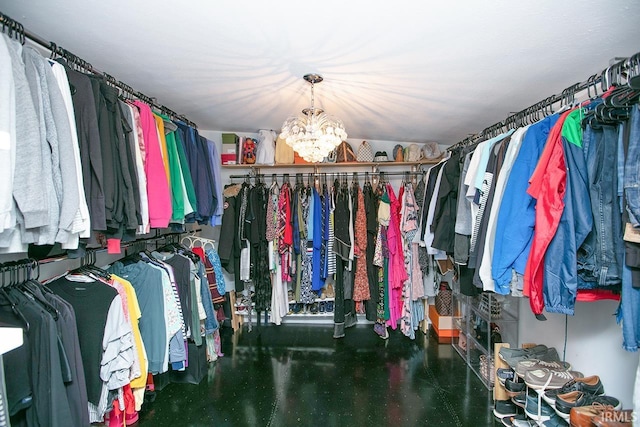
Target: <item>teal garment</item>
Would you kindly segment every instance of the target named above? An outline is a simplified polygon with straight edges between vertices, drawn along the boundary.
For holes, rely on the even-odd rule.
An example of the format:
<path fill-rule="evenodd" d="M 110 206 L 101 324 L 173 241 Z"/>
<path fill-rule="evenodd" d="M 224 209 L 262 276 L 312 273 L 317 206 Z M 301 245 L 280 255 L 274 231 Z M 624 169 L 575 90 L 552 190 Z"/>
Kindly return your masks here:
<path fill-rule="evenodd" d="M 184 144 L 181 137 L 179 132 L 174 132 L 178 154 L 184 182 L 187 194 L 187 197 L 194 211 L 194 212 L 198 212 L 197 205 L 197 199 L 195 189 L 193 182 L 191 173 L 184 148 Z"/>

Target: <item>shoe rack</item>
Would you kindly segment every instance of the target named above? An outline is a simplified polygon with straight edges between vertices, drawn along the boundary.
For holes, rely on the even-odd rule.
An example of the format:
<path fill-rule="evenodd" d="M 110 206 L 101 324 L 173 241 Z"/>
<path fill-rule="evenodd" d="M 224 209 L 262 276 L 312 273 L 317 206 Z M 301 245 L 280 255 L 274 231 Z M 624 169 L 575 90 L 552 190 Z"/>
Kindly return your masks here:
<path fill-rule="evenodd" d="M 494 328 L 498 328 L 501 338 L 501 342 L 514 347 L 518 347 L 518 330 L 519 306 L 517 298 L 506 296 L 497 297 L 490 292 L 488 298 L 490 307 L 494 298 L 500 298 L 501 302 L 500 314 L 496 315 L 481 309 L 481 297 L 473 297 L 460 294 L 459 290 L 454 286 L 452 299 L 454 316 L 453 324 L 458 334 L 452 338 L 452 345 L 455 350 L 488 389 L 493 389 L 495 384 L 496 354 L 492 340 L 492 333 Z M 486 327 L 482 327 L 483 323 Z"/>

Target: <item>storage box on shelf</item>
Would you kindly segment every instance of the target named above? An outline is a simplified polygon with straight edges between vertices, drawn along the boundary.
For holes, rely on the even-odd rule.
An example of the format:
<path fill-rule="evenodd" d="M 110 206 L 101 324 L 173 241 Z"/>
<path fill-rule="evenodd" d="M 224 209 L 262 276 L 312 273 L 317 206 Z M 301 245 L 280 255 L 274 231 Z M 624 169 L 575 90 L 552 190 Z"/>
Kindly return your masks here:
<path fill-rule="evenodd" d="M 429 305 L 429 309 L 428 311 L 433 330 L 437 337 L 439 343 L 450 343 L 453 337 L 458 337 L 459 333 L 459 329 L 454 324 L 454 320 L 460 318 L 455 315 L 451 316 L 444 316 L 439 314 L 435 306 L 436 305 Z"/>
<path fill-rule="evenodd" d="M 495 359 L 494 344 L 500 337 L 502 342 L 509 343 L 512 348 L 518 345 L 518 299 L 508 296 L 504 297 L 489 293 L 484 297 L 469 297 L 454 291 L 453 296 L 453 326 L 457 331 L 457 336 L 452 336 L 452 346 L 488 389 L 493 388 L 494 376 L 493 363 Z M 501 300 L 499 314 L 495 302 L 497 298 Z M 495 335 L 492 340 L 492 334 L 495 328 L 498 328 L 499 337 Z M 494 310 L 490 310 L 493 305 Z"/>

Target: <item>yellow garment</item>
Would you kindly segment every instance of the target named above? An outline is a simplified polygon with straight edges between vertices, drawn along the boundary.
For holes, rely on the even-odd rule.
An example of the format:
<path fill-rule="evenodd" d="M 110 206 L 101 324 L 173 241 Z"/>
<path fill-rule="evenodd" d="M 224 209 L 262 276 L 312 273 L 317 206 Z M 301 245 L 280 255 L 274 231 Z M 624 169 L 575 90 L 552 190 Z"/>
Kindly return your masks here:
<path fill-rule="evenodd" d="M 116 275 L 111 274 L 111 278 L 121 284 L 126 292 L 129 317 L 129 321 L 131 325 L 134 338 L 134 343 L 140 368 L 140 376 L 131 380 L 130 385 L 133 388 L 146 387 L 148 367 L 148 363 L 146 353 L 139 328 L 139 320 L 141 317 L 141 310 L 139 306 L 137 296 L 135 290 L 130 282 Z"/>
<path fill-rule="evenodd" d="M 169 164 L 167 146 L 165 133 L 164 122 L 163 118 L 158 115 L 154 113 L 154 118 L 156 122 L 160 144 L 161 153 L 167 178 L 167 182 L 171 183 L 171 178 Z"/>

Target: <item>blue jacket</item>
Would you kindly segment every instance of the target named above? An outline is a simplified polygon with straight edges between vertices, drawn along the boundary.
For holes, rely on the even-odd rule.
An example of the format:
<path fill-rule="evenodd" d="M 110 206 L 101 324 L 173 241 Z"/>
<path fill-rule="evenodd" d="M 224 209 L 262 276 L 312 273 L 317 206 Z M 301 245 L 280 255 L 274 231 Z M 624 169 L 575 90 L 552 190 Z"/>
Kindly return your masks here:
<path fill-rule="evenodd" d="M 495 235 L 501 237 L 495 239 L 492 266 L 492 276 L 495 282 L 495 292 L 501 294 L 509 294 L 513 268 L 520 274 L 524 274 L 526 264 L 532 241 L 535 218 L 535 200 L 527 192 L 530 178 L 537 164 L 551 129 L 559 118 L 559 114 L 554 114 L 537 123 L 530 126 L 525 135 L 505 188 L 498 216 Z"/>
<path fill-rule="evenodd" d="M 544 261 L 544 283 L 543 292 L 545 308 L 548 312 L 552 312 L 573 315 L 578 286 L 577 259 L 578 250 L 593 227 L 593 218 L 589 193 L 589 181 L 587 165 L 582 147 L 582 136 L 580 130 L 581 112 L 578 108 L 567 117 L 563 126 L 563 144 L 567 171 L 564 203 L 564 207 L 556 233 L 548 246 Z"/>

